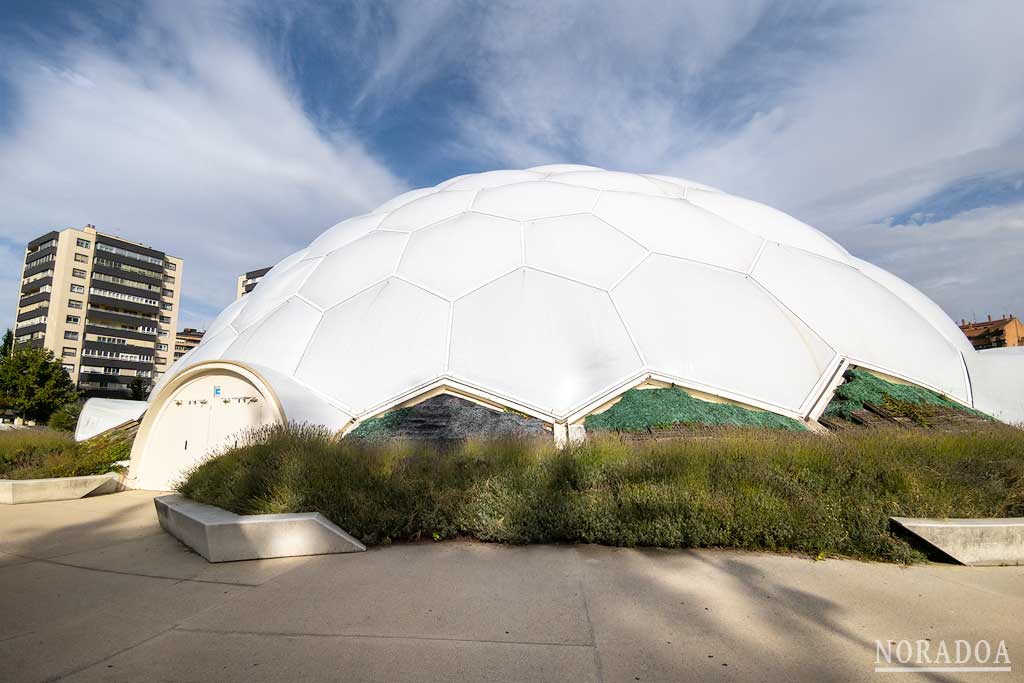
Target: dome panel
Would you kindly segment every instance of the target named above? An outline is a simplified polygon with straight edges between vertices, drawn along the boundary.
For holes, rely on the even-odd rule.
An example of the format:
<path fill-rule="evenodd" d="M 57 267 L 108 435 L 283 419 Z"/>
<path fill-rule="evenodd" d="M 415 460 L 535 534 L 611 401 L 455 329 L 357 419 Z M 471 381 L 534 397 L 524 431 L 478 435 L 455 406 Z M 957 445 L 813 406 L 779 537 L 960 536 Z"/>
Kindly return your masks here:
<path fill-rule="evenodd" d="M 527 171 L 509 170 L 499 170 L 463 176 L 450 183 L 444 184 L 444 191 L 461 190 L 477 190 L 515 183 L 542 179 L 544 174 Z"/>
<path fill-rule="evenodd" d="M 468 210 L 475 194 L 473 191 L 447 191 L 433 193 L 410 202 L 402 207 L 391 212 L 380 224 L 380 229 L 408 231 L 413 231 L 455 216 Z"/>
<path fill-rule="evenodd" d="M 563 417 L 596 394 L 640 372 L 642 364 L 606 292 L 525 267 L 496 281 L 454 303 L 449 367 L 451 373 L 517 401 Z"/>
<path fill-rule="evenodd" d="M 654 174 L 644 174 L 644 177 L 653 180 L 674 185 L 681 188 L 689 188 L 702 190 L 710 192 L 722 192 L 714 187 L 687 179 L 664 175 Z"/>
<path fill-rule="evenodd" d="M 548 181 L 555 182 L 601 190 L 610 190 L 628 192 L 634 192 L 650 195 L 663 195 L 662 190 L 657 184 L 646 178 L 635 174 L 603 171 L 576 171 L 559 174 Z"/>
<path fill-rule="evenodd" d="M 414 189 L 406 192 L 378 206 L 372 213 L 377 214 L 386 214 L 399 208 L 417 199 L 427 196 L 436 192 L 438 188 L 432 187 Z"/>
<path fill-rule="evenodd" d="M 886 288 L 901 299 L 910 307 L 923 317 L 941 334 L 962 352 L 974 352 L 974 348 L 961 329 L 939 306 L 921 292 L 897 276 L 863 260 L 851 257 L 854 265 L 865 275 Z"/>
<path fill-rule="evenodd" d="M 409 238 L 406 233 L 375 231 L 353 242 L 346 247 L 332 252 L 322 260 L 298 292 L 313 303 L 325 310 L 394 274 Z"/>
<path fill-rule="evenodd" d="M 717 216 L 683 200 L 651 197 L 631 193 L 607 192 L 602 195 L 594 209 L 595 214 L 653 251 L 744 272 L 750 268 L 763 240 Z"/>
<path fill-rule="evenodd" d="M 366 235 L 379 226 L 384 217 L 382 214 L 368 214 L 349 219 L 332 227 L 315 239 L 306 251 L 305 258 L 321 257 L 354 241 Z"/>
<path fill-rule="evenodd" d="M 302 355 L 310 338 L 320 321 L 322 313 L 301 299 L 291 298 L 281 305 L 260 322 L 250 327 L 237 337 L 224 352 L 225 356 L 249 363 L 277 367 L 290 372 L 294 370 Z"/>
<path fill-rule="evenodd" d="M 246 303 L 245 297 L 241 297 L 230 304 L 221 312 L 207 328 L 203 337 L 212 337 L 230 325 L 244 307 Z"/>
<path fill-rule="evenodd" d="M 286 299 L 297 293 L 307 278 L 322 260 L 317 258 L 301 261 L 282 269 L 283 262 L 274 267 L 259 283 L 254 290 L 243 298 L 244 306 L 231 325 L 236 331 L 241 332 L 262 318 Z"/>
<path fill-rule="evenodd" d="M 850 263 L 850 256 L 847 251 L 821 232 L 782 212 L 762 204 L 719 192 L 709 192 L 701 190 L 688 190 L 686 199 L 700 207 L 718 215 L 744 229 L 768 240 L 788 245 L 844 263 Z"/>
<path fill-rule="evenodd" d="M 398 274 L 450 299 L 454 299 L 489 281 L 522 265 L 522 236 L 520 222 L 475 213 L 465 213 L 455 218 L 436 224 L 413 233 L 399 267 Z"/>
<path fill-rule="evenodd" d="M 592 166 L 576 164 L 550 164 L 541 166 L 531 167 L 526 170 L 546 174 L 558 174 L 579 171 L 601 171 L 602 169 Z"/>
<path fill-rule="evenodd" d="M 789 247 L 770 243 L 765 248 L 753 272 L 755 278 L 842 354 L 858 362 L 933 388 L 964 401 L 968 400 L 961 358 L 957 349 L 917 312 L 884 287 L 854 268 Z"/>
<path fill-rule="evenodd" d="M 633 240 L 591 214 L 579 214 L 530 222 L 525 225 L 526 264 L 600 288 L 608 289 L 646 256 L 647 251 Z"/>
<path fill-rule="evenodd" d="M 494 215 L 517 220 L 531 220 L 585 212 L 589 211 L 599 195 L 599 191 L 564 184 L 541 181 L 533 181 L 513 184 L 479 191 L 473 206 L 475 210 Z"/>
<path fill-rule="evenodd" d="M 744 275 L 660 255 L 652 255 L 611 293 L 652 371 L 710 386 L 798 412 L 835 355 L 828 345 Z"/>
<path fill-rule="evenodd" d="M 447 302 L 411 284 L 392 278 L 358 295 L 325 313 L 295 374 L 298 379 L 355 411 L 356 416 L 391 398 L 438 377 L 443 373 L 449 310 Z"/>

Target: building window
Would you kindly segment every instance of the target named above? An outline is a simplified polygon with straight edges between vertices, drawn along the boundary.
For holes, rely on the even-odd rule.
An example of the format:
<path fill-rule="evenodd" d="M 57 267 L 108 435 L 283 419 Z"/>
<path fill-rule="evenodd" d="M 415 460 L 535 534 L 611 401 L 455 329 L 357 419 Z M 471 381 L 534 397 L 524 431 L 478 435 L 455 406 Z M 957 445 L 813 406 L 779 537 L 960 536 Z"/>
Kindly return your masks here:
<path fill-rule="evenodd" d="M 160 337 L 165 337 L 168 335 L 168 331 L 164 329 L 161 328 L 158 333 L 159 338 Z"/>
<path fill-rule="evenodd" d="M 97 341 L 103 343 L 127 345 L 127 339 L 106 336 L 98 335 L 97 337 Z"/>
<path fill-rule="evenodd" d="M 162 351 L 167 351 L 168 349 L 168 344 L 158 343 L 156 346 L 157 350 Z"/>
<path fill-rule="evenodd" d="M 79 278 L 85 278 L 86 274 L 86 271 L 82 269 L 74 268 L 72 272 L 72 276 Z"/>
<path fill-rule="evenodd" d="M 165 262 L 163 267 L 167 270 L 175 271 L 176 270 L 176 266 L 174 263 L 170 262 Z"/>
<path fill-rule="evenodd" d="M 78 293 L 80 294 L 85 292 L 84 286 L 77 284 L 70 284 L 70 291 L 73 293 Z"/>
<path fill-rule="evenodd" d="M 103 373 L 109 375 L 120 375 L 120 368 L 104 367 L 103 369 Z"/>
<path fill-rule="evenodd" d="M 75 262 L 84 263 L 88 263 L 88 255 L 80 253 L 75 253 L 74 258 Z"/>
<path fill-rule="evenodd" d="M 70 299 L 68 301 L 68 309 L 82 309 L 83 305 L 82 300 Z"/>
<path fill-rule="evenodd" d="M 64 331 L 64 339 L 77 341 L 79 338 L 79 333 L 76 331 Z"/>
<path fill-rule="evenodd" d="M 163 289 L 162 291 L 162 295 L 166 297 L 173 298 L 174 294 L 173 290 L 167 289 Z"/>
<path fill-rule="evenodd" d="M 66 315 L 66 324 L 72 324 L 76 325 L 80 323 L 80 317 L 75 315 Z"/>
<path fill-rule="evenodd" d="M 161 309 L 169 311 L 173 309 L 173 304 L 166 302 L 162 302 L 160 305 Z"/>
<path fill-rule="evenodd" d="M 62 350 L 62 356 L 67 357 L 74 357 L 76 354 L 76 347 L 68 347 L 64 346 Z"/>
<path fill-rule="evenodd" d="M 70 375 L 74 373 L 75 368 L 74 364 L 62 364 L 62 369 Z"/>
<path fill-rule="evenodd" d="M 166 324 L 170 324 L 171 323 L 171 319 L 170 317 L 161 315 L 158 320 L 162 323 Z"/>
<path fill-rule="evenodd" d="M 170 284 L 174 284 L 175 280 L 174 276 L 166 275 L 167 274 L 163 275 L 163 281 Z"/>
<path fill-rule="evenodd" d="M 90 248 L 91 244 L 89 240 L 78 238 L 76 241 L 76 245 L 81 248 L 86 248 L 86 249 Z"/>

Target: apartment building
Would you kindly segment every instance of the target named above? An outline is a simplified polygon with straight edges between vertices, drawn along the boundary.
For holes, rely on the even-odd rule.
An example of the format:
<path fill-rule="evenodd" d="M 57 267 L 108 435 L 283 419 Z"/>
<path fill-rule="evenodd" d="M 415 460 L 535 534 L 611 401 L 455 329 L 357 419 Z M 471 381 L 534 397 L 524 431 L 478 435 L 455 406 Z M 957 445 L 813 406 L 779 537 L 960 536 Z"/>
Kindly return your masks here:
<path fill-rule="evenodd" d="M 262 278 L 271 268 L 268 267 L 250 271 L 238 276 L 236 288 L 236 300 L 251 292 Z"/>
<path fill-rule="evenodd" d="M 971 342 L 975 349 L 980 350 L 1013 346 L 1024 346 L 1024 324 L 1014 315 L 1007 313 L 1000 318 L 993 320 L 992 316 L 988 315 L 987 320 L 969 322 L 962 320 L 960 324 L 961 329 Z"/>
<path fill-rule="evenodd" d="M 49 348 L 59 360 L 82 392 L 90 396 L 131 397 L 130 384 L 138 377 L 147 387 L 169 367 L 175 342 L 183 272 L 183 260 L 147 246 L 97 231 L 94 225 L 49 232 L 27 243 L 16 319 L 15 344 Z"/>
<path fill-rule="evenodd" d="M 176 334 L 173 360 L 176 361 L 189 351 L 199 345 L 206 331 L 190 328 L 184 328 L 183 330 L 179 330 Z"/>

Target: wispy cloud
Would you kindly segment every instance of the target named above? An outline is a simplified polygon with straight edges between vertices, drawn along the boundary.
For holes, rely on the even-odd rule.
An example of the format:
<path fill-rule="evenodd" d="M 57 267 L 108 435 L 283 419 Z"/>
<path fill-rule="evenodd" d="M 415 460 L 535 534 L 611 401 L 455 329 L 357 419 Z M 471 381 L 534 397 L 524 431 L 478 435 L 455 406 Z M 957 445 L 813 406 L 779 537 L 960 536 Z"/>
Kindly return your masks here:
<path fill-rule="evenodd" d="M 21 243 L 51 228 L 94 223 L 100 228 L 163 248 L 185 259 L 186 318 L 189 325 L 211 317 L 233 297 L 233 279 L 238 273 L 276 261 L 340 219 L 366 210 L 404 188 L 402 183 L 345 130 L 319 131 L 305 114 L 297 98 L 226 12 L 197 4 L 192 12 L 167 12 L 158 3 L 135 27 L 129 40 L 116 51 L 87 40 L 67 46 L 59 61 L 48 61 L 36 54 L 19 54 L 2 73 L 16 97 L 16 123 L 0 138 L 0 196 L 8 239 Z M 0 295 L 5 319 L 14 310 L 14 288 L 5 288 Z M 5 270 L 17 270 L 18 262 L 5 259 Z"/>

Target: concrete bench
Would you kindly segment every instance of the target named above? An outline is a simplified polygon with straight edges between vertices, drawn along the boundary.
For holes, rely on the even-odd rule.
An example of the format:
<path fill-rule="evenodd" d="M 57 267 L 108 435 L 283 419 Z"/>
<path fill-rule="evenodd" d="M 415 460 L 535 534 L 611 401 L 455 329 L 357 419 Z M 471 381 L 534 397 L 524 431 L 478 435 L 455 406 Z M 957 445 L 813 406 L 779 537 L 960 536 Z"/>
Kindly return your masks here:
<path fill-rule="evenodd" d="M 892 517 L 891 521 L 962 564 L 975 566 L 996 565 L 1024 565 L 1024 518 L 962 519 L 941 519 Z"/>
<path fill-rule="evenodd" d="M 124 475 L 117 473 L 57 478 L 17 480 L 0 479 L 0 504 L 19 504 L 76 499 L 92 496 L 114 493 L 124 489 Z"/>
<path fill-rule="evenodd" d="M 365 551 L 365 546 L 318 513 L 265 514 L 261 515 L 238 515 L 214 506 L 197 503 L 181 495 L 168 495 L 153 499 L 161 527 L 197 552 L 211 563 L 245 560 Z"/>

